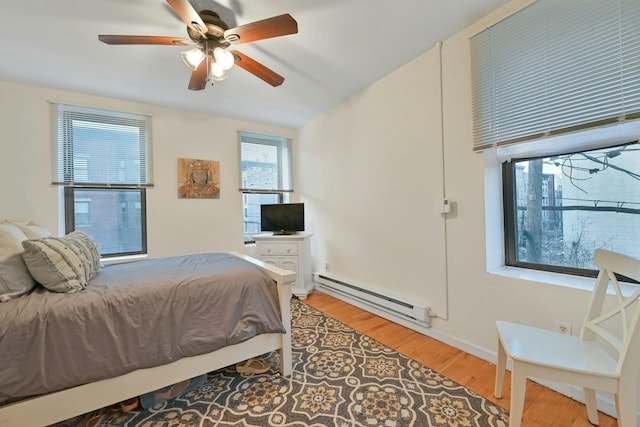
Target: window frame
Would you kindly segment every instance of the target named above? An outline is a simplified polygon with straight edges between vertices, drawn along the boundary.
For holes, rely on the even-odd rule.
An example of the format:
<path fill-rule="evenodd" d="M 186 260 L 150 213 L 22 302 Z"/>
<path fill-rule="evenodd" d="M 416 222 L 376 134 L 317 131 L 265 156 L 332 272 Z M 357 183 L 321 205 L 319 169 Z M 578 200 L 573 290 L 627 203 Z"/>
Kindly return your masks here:
<path fill-rule="evenodd" d="M 540 159 L 549 156 L 545 155 L 534 157 L 516 158 L 503 162 L 501 166 L 502 171 L 503 193 L 504 235 L 505 261 L 505 266 L 510 267 L 522 268 L 547 272 L 566 274 L 585 277 L 597 277 L 598 270 L 581 269 L 573 267 L 568 267 L 549 264 L 533 263 L 518 260 L 517 253 L 518 244 L 517 223 L 516 189 L 517 187 L 514 169 L 517 162 Z"/>
<path fill-rule="evenodd" d="M 518 244 L 516 193 L 517 189 L 515 172 L 516 164 L 520 162 L 570 154 L 610 148 L 638 143 L 637 137 L 633 138 L 619 136 L 612 141 L 601 141 L 595 145 L 590 139 L 588 132 L 584 132 L 585 142 L 581 144 L 569 144 L 565 150 L 560 150 L 556 148 L 544 150 L 554 144 L 548 142 L 540 144 L 541 148 L 533 152 L 527 151 L 526 155 L 518 156 L 510 156 L 506 159 L 502 159 L 500 166 L 502 189 L 502 202 L 503 222 L 504 266 L 544 272 L 565 274 L 575 276 L 593 278 L 597 277 L 598 269 L 587 269 L 574 267 L 519 261 L 517 256 Z M 622 280 L 635 282 L 628 278 L 620 276 Z M 622 135 L 630 132 L 626 130 L 619 134 Z M 630 129 L 632 126 L 622 126 L 620 127 Z M 616 134 L 614 129 L 611 134 Z"/>
<path fill-rule="evenodd" d="M 517 234 L 517 224 L 508 224 L 505 218 L 517 216 L 514 200 L 505 196 L 507 182 L 513 189 L 515 169 L 506 172 L 501 162 L 517 157 L 545 157 L 562 152 L 586 151 L 637 139 L 638 131 L 625 141 L 619 139 L 620 135 L 637 126 L 640 121 L 640 102 L 638 98 L 619 96 L 613 102 L 609 96 L 606 106 L 601 105 L 603 94 L 611 95 L 621 88 L 623 93 L 636 93 L 640 87 L 637 55 L 625 53 L 636 48 L 640 34 L 636 31 L 640 10 L 637 3 L 601 3 L 615 9 L 603 13 L 599 10 L 585 8 L 580 14 L 572 14 L 569 20 L 546 23 L 547 17 L 567 16 L 567 12 L 560 13 L 554 8 L 567 6 L 560 3 L 547 8 L 547 0 L 536 0 L 520 8 L 505 18 L 483 26 L 468 37 L 470 42 L 473 151 L 483 154 L 485 166 L 486 271 L 511 277 L 526 278 L 564 285 L 586 280 L 575 273 L 555 274 L 526 263 L 509 263 L 507 258 L 514 259 L 518 256 L 516 239 L 511 247 L 507 234 Z M 548 121 L 551 106 L 560 107 L 555 111 L 563 121 Z M 577 82 L 590 89 L 566 95 Z M 582 104 L 573 95 L 591 96 L 592 101 Z M 608 58 L 618 66 L 610 66 L 601 60 L 607 53 L 614 53 Z M 568 76 L 564 87 L 555 86 L 561 76 Z M 578 24 L 582 37 L 574 38 L 574 24 Z M 547 121 L 541 126 L 531 126 L 541 117 Z M 612 43 L 613 49 L 606 50 L 604 39 Z M 536 88 L 534 81 L 543 84 Z M 610 84 L 603 90 L 601 84 Z M 618 73 L 622 79 L 614 80 Z M 602 33 L 605 24 L 610 26 Z M 544 102 L 534 102 L 544 97 Z M 607 70 L 604 77 L 601 70 Z"/>
<path fill-rule="evenodd" d="M 147 241 L 146 188 L 153 186 L 151 127 L 151 118 L 147 115 L 51 102 L 52 124 L 51 156 L 52 164 L 52 185 L 62 187 L 60 203 L 64 220 L 64 229 L 65 235 L 76 230 L 75 215 L 75 191 L 99 191 L 138 193 L 140 202 L 139 214 L 140 222 L 140 250 L 130 251 L 106 252 L 99 254 L 104 258 L 147 254 Z M 137 129 L 137 147 L 135 156 L 114 157 L 120 161 L 131 161 L 136 166 L 128 177 L 119 170 L 116 178 L 111 175 L 100 178 L 93 182 L 89 174 L 88 163 L 77 162 L 81 154 L 75 152 L 74 141 L 75 136 L 74 121 L 94 123 L 97 129 L 107 125 L 106 129 L 115 130 L 119 127 Z M 113 152 L 110 139 L 98 143 L 94 154 L 108 166 L 113 166 Z M 90 209 L 87 216 L 92 217 Z M 87 138 L 87 142 L 96 142 Z M 91 220 L 87 226 L 91 228 Z M 89 199 L 89 206 L 93 205 Z"/>
<path fill-rule="evenodd" d="M 147 255 L 147 229 L 146 206 L 146 188 L 110 188 L 85 186 L 80 187 L 67 186 L 63 188 L 63 206 L 65 234 L 71 233 L 76 229 L 75 220 L 75 201 L 74 192 L 77 188 L 78 190 L 101 191 L 119 191 L 140 192 L 141 211 L 140 215 L 141 221 L 141 250 L 137 251 L 129 251 L 106 253 L 99 252 L 102 258 L 110 258 L 134 255 Z"/>
<path fill-rule="evenodd" d="M 252 239 L 247 239 L 244 230 L 246 229 L 245 202 L 245 196 L 250 195 L 276 195 L 278 199 L 276 203 L 283 204 L 289 202 L 289 195 L 293 190 L 293 167 L 292 142 L 290 138 L 286 137 L 261 134 L 243 131 L 238 131 L 239 151 L 239 163 L 240 175 L 242 202 L 243 238 L 245 244 L 253 244 L 256 242 Z M 243 179 L 243 162 L 242 147 L 243 143 L 250 143 L 276 147 L 277 153 L 277 185 L 273 188 L 246 188 Z"/>

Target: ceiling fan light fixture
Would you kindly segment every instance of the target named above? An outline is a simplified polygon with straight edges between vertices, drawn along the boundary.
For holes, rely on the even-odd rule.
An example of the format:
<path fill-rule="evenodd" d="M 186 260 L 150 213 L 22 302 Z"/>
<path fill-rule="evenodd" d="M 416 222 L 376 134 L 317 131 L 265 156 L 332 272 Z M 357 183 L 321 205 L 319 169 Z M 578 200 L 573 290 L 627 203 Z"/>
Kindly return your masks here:
<path fill-rule="evenodd" d="M 182 38 L 159 36 L 113 35 L 98 35 L 99 40 L 110 45 L 141 45 L 145 44 L 156 45 L 187 46 L 187 50 L 181 53 L 181 57 L 186 66 L 192 71 L 188 86 L 189 90 L 203 90 L 208 82 L 220 81 L 228 77 L 227 73 L 237 60 L 239 67 L 274 87 L 281 85 L 285 81 L 283 77 L 260 63 L 236 50 L 225 50 L 232 45 L 250 43 L 256 41 L 298 33 L 297 22 L 288 13 L 230 28 L 215 12 L 208 10 L 196 11 L 189 0 L 167 0 L 168 4 L 187 26 L 187 30 L 190 40 Z"/>
<path fill-rule="evenodd" d="M 181 57 L 186 66 L 194 72 L 198 67 L 205 57 L 204 51 L 199 47 L 195 48 L 185 51 L 181 52 Z"/>
<path fill-rule="evenodd" d="M 210 79 L 214 81 L 222 81 L 227 79 L 228 78 L 228 74 L 225 69 L 224 69 L 216 62 L 212 62 L 211 65 Z"/>
<path fill-rule="evenodd" d="M 215 62 L 224 70 L 229 70 L 233 67 L 234 63 L 234 58 L 232 53 L 220 47 L 216 47 L 213 52 L 215 58 Z"/>

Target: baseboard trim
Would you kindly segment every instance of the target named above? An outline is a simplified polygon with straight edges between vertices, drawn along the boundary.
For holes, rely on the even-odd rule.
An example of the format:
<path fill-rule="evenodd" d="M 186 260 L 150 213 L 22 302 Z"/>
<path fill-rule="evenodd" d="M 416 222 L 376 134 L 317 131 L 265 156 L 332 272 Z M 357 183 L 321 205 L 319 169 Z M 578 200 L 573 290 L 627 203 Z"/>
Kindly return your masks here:
<path fill-rule="evenodd" d="M 315 290 L 329 295 L 374 314 L 418 332 L 459 349 L 479 358 L 494 364 L 496 363 L 496 353 L 470 343 L 430 327 L 424 327 L 419 324 L 408 321 L 400 316 L 387 312 L 367 303 L 316 283 Z M 579 402 L 584 403 L 584 396 L 582 388 L 571 385 L 556 383 L 550 381 L 537 379 L 531 379 L 545 387 L 557 392 Z M 615 402 L 612 397 L 608 398 L 598 393 L 596 397 L 598 410 L 612 417 L 616 418 Z M 637 416 L 637 424 L 640 425 L 640 412 Z"/>

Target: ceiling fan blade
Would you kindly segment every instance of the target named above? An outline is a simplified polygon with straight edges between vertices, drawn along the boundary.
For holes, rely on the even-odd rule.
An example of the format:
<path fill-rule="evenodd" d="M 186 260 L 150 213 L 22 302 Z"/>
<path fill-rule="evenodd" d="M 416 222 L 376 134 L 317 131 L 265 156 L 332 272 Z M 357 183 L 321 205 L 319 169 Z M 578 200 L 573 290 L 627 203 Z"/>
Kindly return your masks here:
<path fill-rule="evenodd" d="M 225 31 L 224 36 L 227 41 L 234 45 L 239 44 L 247 43 L 260 40 L 297 33 L 298 31 L 297 21 L 288 14 L 281 15 L 232 28 Z"/>
<path fill-rule="evenodd" d="M 206 86 L 207 77 L 208 73 L 208 61 L 205 60 L 201 62 L 197 69 L 193 71 L 189 82 L 188 89 L 193 90 L 203 90 Z"/>
<path fill-rule="evenodd" d="M 189 40 L 181 38 L 158 36 L 147 36 L 125 35 L 98 35 L 99 40 L 107 44 L 114 45 L 175 45 L 184 46 L 193 44 L 193 42 Z"/>
<path fill-rule="evenodd" d="M 193 30 L 203 35 L 207 34 L 208 29 L 201 17 L 189 2 L 188 0 L 165 0 L 181 18 L 186 25 Z"/>
<path fill-rule="evenodd" d="M 260 63 L 245 55 L 238 51 L 231 51 L 235 58 L 235 64 L 275 87 L 280 85 L 284 82 L 284 78 Z"/>

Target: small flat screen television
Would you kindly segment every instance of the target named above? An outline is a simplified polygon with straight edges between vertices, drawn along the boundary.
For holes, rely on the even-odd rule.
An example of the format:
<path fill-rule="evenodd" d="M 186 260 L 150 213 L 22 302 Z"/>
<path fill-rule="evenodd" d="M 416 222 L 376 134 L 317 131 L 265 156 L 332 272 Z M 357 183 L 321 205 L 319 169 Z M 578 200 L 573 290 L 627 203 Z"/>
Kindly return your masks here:
<path fill-rule="evenodd" d="M 304 203 L 290 203 L 288 204 L 265 204 L 261 205 L 261 231 L 266 232 L 272 232 L 277 235 L 295 234 L 300 231 L 304 231 L 305 227 L 304 207 Z"/>

